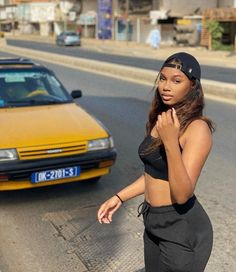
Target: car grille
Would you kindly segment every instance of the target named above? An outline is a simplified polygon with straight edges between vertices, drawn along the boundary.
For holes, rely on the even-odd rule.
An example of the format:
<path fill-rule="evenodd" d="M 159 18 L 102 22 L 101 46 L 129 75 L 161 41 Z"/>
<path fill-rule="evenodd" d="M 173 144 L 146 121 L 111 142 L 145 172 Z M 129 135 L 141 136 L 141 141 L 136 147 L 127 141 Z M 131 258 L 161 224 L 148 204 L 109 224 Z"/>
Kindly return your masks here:
<path fill-rule="evenodd" d="M 46 145 L 32 147 L 20 148 L 17 149 L 20 160 L 21 160 L 44 159 L 49 158 L 59 157 L 73 155 L 84 153 L 87 151 L 87 142 L 85 141 L 83 142 L 73 142 L 60 144 L 50 145 Z"/>

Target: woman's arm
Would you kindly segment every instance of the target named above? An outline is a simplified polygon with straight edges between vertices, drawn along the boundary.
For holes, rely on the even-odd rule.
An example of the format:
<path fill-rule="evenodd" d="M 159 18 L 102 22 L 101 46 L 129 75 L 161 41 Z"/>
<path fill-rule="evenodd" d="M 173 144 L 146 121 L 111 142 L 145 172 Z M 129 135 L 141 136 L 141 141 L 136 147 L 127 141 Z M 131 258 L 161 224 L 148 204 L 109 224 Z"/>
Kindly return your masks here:
<path fill-rule="evenodd" d="M 202 120 L 196 120 L 191 123 L 184 134 L 184 145 L 182 155 L 180 150 L 178 136 L 178 119 L 174 112 L 172 112 L 173 119 L 172 120 L 170 111 L 158 120 L 159 124 L 158 132 L 164 144 L 166 152 L 168 164 L 168 171 L 171 195 L 174 201 L 180 204 L 184 203 L 193 195 L 196 184 L 202 168 L 212 147 L 212 136 L 208 125 Z"/>
<path fill-rule="evenodd" d="M 112 221 L 112 217 L 116 210 L 118 210 L 122 203 L 123 202 L 135 197 L 144 193 L 145 189 L 145 179 L 143 174 L 141 177 L 140 177 L 135 181 L 117 193 L 119 197 L 116 196 L 116 195 L 112 197 L 103 203 L 100 207 L 97 214 L 98 221 L 101 223 L 109 223 Z"/>
<path fill-rule="evenodd" d="M 131 184 L 126 187 L 120 191 L 118 193 L 119 197 L 121 198 L 123 202 L 133 198 L 142 194 L 144 194 L 145 190 L 145 179 L 144 175 L 142 175 L 135 181 Z"/>

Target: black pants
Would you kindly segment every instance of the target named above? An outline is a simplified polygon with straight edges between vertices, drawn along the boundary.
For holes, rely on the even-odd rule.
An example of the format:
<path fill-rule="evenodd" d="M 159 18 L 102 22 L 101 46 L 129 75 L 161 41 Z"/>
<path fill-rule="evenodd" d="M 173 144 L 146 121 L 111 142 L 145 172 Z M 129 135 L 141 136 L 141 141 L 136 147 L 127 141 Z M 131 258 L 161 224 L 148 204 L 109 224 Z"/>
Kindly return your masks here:
<path fill-rule="evenodd" d="M 140 210 L 138 215 L 143 214 L 145 228 L 144 235 L 144 247 L 145 269 L 146 272 L 203 272 L 211 253 L 213 240 L 213 233 L 210 221 L 206 213 L 199 202 L 197 200 L 195 196 L 192 196 L 185 204 L 181 205 L 174 204 L 174 205 L 159 207 L 153 207 L 146 202 L 142 203 L 139 208 Z"/>

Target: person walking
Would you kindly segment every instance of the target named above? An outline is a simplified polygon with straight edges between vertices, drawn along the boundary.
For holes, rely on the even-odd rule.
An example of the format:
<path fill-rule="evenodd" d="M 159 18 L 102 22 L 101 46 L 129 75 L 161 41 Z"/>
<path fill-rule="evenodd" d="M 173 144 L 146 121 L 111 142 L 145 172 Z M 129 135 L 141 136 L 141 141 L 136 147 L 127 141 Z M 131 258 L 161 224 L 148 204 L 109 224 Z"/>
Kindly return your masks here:
<path fill-rule="evenodd" d="M 139 155 L 144 165 L 144 173 L 135 181 L 120 191 L 102 204 L 97 213 L 97 218 L 100 223 L 111 223 L 113 214 L 119 209 L 124 202 L 137 196 L 144 194 L 144 202 L 138 207 L 138 213 L 143 216 L 144 228 L 144 259 L 146 272 L 200 272 L 204 271 L 211 253 L 213 241 L 213 229 L 209 218 L 194 193 L 198 179 L 212 147 L 212 134 L 214 130 L 214 124 L 210 119 L 203 115 L 204 97 L 200 81 L 201 77 L 201 70 L 198 61 L 190 54 L 183 52 L 179 52 L 170 56 L 163 64 L 157 77 L 154 88 L 155 92 L 146 126 L 146 135 L 139 147 Z"/>
<path fill-rule="evenodd" d="M 147 39 L 147 43 L 151 45 L 150 46 L 154 49 L 159 49 L 160 47 L 161 40 L 161 36 L 160 31 L 157 26 L 152 30 L 151 31 Z"/>

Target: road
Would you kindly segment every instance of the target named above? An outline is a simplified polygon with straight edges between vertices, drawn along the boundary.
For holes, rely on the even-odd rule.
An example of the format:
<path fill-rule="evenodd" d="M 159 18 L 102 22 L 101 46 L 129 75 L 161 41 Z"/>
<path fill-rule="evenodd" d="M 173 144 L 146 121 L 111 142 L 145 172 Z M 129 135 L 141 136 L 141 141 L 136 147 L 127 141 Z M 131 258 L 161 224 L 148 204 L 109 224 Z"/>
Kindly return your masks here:
<path fill-rule="evenodd" d="M 53 44 L 49 43 L 42 43 L 30 41 L 26 41 L 10 39 L 6 41 L 10 45 L 33 49 L 43 51 L 72 56 L 82 58 L 108 62 L 125 65 L 132 66 L 149 70 L 160 70 L 163 61 L 145 58 L 124 56 L 118 55 L 107 54 L 84 49 L 85 48 L 71 47 L 59 47 Z M 236 69 L 223 67 L 218 67 L 203 65 L 201 65 L 202 69 L 202 78 L 212 80 L 223 82 L 231 83 L 235 83 L 235 77 Z"/>
<path fill-rule="evenodd" d="M 50 64 L 47 64 L 58 76 L 69 90 L 82 88 L 84 96 L 77 102 L 102 121 L 112 132 L 118 152 L 117 161 L 110 174 L 106 176 L 97 184 L 83 182 L 14 192 L 2 192 L 0 200 L 0 271 L 5 272 L 54 272 L 75 271 L 114 272 L 118 271 L 133 272 L 142 271 L 143 266 L 142 255 L 142 232 L 143 228 L 141 220 L 136 217 L 136 207 L 142 201 L 141 197 L 130 201 L 123 206 L 114 219 L 112 224 L 107 226 L 99 225 L 96 219 L 97 206 L 105 199 L 137 178 L 142 172 L 142 165 L 138 157 L 137 150 L 139 144 L 143 137 L 146 118 L 152 96 L 147 86 L 139 85 L 123 81 Z M 236 137 L 235 133 L 236 115 L 236 106 L 208 100 L 206 104 L 206 113 L 217 123 L 217 130 L 214 136 L 214 147 L 199 181 L 196 193 L 200 201 L 204 206 L 212 220 L 215 233 L 215 240 L 213 252 L 206 272 L 213 272 L 236 271 L 235 254 L 235 186 Z"/>

